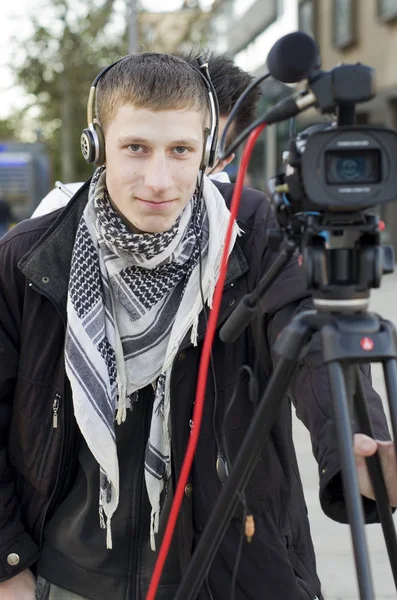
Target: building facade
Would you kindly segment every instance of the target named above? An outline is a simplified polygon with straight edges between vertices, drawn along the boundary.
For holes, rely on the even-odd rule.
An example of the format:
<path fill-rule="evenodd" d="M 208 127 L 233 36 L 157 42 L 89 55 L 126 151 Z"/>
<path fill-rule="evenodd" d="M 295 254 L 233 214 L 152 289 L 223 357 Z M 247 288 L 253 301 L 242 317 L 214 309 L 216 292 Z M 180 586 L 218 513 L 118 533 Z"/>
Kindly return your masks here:
<path fill-rule="evenodd" d="M 274 43 L 282 36 L 297 29 L 298 21 L 297 0 L 224 0 L 219 4 L 216 16 L 213 23 L 215 33 L 214 46 L 218 53 L 225 53 L 231 56 L 237 65 L 255 76 L 259 76 L 265 73 L 267 56 Z M 268 177 L 275 174 L 280 165 L 283 145 L 286 140 L 287 128 L 284 124 L 270 128 L 260 136 L 253 153 L 249 169 L 250 178 L 254 187 L 265 190 Z M 288 87 L 274 80 L 269 79 L 261 85 L 263 95 L 259 108 L 259 114 L 264 113 L 267 107 L 276 102 L 291 91 Z"/>

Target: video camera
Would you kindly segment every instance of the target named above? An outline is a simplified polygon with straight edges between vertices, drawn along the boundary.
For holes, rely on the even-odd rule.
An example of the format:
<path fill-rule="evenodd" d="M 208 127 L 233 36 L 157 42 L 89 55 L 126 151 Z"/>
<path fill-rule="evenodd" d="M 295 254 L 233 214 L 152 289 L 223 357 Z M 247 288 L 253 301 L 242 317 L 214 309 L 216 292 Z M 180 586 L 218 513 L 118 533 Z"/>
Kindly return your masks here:
<path fill-rule="evenodd" d="M 317 98 L 316 106 L 321 113 L 338 113 L 338 121 L 310 128 L 290 141 L 289 152 L 285 154 L 285 175 L 278 178 L 277 185 L 284 184 L 293 210 L 305 211 L 310 210 L 343 211 L 359 211 L 397 199 L 397 170 L 393 167 L 397 157 L 397 133 L 384 127 L 358 126 L 354 124 L 354 110 L 357 103 L 368 101 L 375 96 L 374 71 L 368 67 L 358 64 L 356 65 L 340 65 L 329 71 L 315 70 L 307 82 L 311 92 Z"/>

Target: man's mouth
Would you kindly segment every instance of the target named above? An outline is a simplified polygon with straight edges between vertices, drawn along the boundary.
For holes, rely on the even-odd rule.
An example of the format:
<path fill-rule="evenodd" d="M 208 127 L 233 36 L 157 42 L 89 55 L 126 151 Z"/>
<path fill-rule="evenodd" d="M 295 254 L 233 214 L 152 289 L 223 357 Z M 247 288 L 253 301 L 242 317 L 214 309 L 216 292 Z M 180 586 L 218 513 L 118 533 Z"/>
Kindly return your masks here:
<path fill-rule="evenodd" d="M 174 202 L 175 202 L 175 199 L 167 200 L 148 200 L 141 198 L 137 197 L 138 200 L 146 204 L 154 207 L 158 207 L 165 206 Z"/>

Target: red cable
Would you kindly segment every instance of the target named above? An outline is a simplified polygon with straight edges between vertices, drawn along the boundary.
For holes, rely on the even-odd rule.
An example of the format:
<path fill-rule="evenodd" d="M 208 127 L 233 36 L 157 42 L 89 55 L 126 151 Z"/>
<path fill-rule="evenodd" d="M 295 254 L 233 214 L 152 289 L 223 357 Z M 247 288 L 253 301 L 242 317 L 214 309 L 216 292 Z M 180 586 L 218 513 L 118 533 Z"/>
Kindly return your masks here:
<path fill-rule="evenodd" d="M 225 243 L 222 257 L 220 273 L 214 293 L 213 307 L 209 316 L 208 325 L 201 356 L 197 383 L 195 405 L 193 415 L 193 424 L 180 475 L 159 553 L 152 576 L 146 600 L 154 600 L 171 543 L 184 493 L 185 488 L 193 461 L 197 445 L 201 424 L 212 344 L 214 339 L 227 269 L 230 242 L 234 223 L 237 217 L 243 183 L 252 151 L 256 140 L 267 124 L 262 124 L 252 131 L 248 139 L 243 154 L 231 202 L 231 214 L 225 239 Z"/>

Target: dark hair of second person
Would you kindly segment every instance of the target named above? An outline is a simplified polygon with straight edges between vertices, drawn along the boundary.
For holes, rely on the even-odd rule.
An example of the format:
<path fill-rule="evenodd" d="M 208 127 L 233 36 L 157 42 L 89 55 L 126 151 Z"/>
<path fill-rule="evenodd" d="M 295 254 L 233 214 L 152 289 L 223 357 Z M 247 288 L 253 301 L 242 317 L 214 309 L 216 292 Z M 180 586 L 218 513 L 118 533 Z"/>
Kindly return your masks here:
<path fill-rule="evenodd" d="M 229 57 L 222 55 L 217 55 L 213 53 L 201 52 L 208 61 L 208 67 L 211 79 L 217 94 L 220 113 L 220 117 L 228 117 L 232 110 L 238 99 L 254 78 L 248 73 L 236 65 Z M 249 125 L 255 120 L 257 106 L 261 93 L 258 85 L 247 97 L 243 102 L 237 112 L 233 125 L 230 129 L 227 138 L 229 144 Z M 183 58 L 190 64 L 197 67 L 196 57 L 201 53 L 198 51 L 192 51 L 185 55 L 181 54 L 181 58 Z"/>

